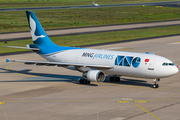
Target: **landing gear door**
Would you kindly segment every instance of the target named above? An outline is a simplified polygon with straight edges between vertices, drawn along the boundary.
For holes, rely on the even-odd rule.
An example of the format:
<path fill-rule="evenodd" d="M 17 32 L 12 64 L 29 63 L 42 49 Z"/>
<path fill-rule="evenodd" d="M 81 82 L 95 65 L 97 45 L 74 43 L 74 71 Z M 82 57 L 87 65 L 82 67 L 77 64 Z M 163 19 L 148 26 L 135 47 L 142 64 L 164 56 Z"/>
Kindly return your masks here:
<path fill-rule="evenodd" d="M 150 59 L 149 63 L 148 64 L 148 70 L 154 70 L 154 67 L 155 59 Z"/>

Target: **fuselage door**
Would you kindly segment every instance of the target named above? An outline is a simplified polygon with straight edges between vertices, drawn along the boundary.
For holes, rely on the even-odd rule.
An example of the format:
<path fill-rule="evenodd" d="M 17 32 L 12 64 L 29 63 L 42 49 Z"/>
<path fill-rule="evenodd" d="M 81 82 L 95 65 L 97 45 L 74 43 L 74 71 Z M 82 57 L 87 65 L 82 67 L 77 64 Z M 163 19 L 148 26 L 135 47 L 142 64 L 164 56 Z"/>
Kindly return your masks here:
<path fill-rule="evenodd" d="M 148 70 L 154 70 L 154 67 L 155 59 L 150 59 L 150 61 L 148 63 Z"/>

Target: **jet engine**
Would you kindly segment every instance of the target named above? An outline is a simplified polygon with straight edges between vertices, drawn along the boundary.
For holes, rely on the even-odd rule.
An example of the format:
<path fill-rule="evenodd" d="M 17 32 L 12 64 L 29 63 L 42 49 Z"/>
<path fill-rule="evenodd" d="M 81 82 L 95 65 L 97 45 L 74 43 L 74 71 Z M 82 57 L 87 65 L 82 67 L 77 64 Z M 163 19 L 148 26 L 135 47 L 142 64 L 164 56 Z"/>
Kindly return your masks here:
<path fill-rule="evenodd" d="M 89 71 L 83 74 L 83 77 L 88 80 L 94 82 L 103 82 L 105 79 L 105 75 L 102 71 L 98 70 L 89 70 Z"/>

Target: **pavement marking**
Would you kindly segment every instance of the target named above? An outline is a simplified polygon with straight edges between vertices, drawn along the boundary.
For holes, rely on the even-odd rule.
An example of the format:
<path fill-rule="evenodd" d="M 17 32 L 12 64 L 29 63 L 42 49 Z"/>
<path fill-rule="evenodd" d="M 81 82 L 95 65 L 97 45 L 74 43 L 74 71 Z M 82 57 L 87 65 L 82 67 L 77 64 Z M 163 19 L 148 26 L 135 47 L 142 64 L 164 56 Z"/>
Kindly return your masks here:
<path fill-rule="evenodd" d="M 9 103 L 18 102 L 20 101 L 6 101 L 3 103 Z"/>
<path fill-rule="evenodd" d="M 169 102 L 173 101 L 175 102 L 176 101 L 180 101 L 180 99 L 148 99 L 148 101 L 158 101 L 156 102 L 161 101 L 171 101 Z"/>
<path fill-rule="evenodd" d="M 135 105 L 139 107 L 145 111 L 159 120 L 162 120 L 156 116 L 142 107 L 136 103 L 134 103 Z"/>
<path fill-rule="evenodd" d="M 50 102 L 98 102 L 101 101 L 99 102 L 112 101 L 116 101 L 114 100 L 47 100 Z"/>
<path fill-rule="evenodd" d="M 166 43 L 169 44 L 180 44 L 180 43 Z"/>
<path fill-rule="evenodd" d="M 132 102 L 139 103 L 147 103 L 149 101 L 145 100 L 116 100 L 117 103 L 128 103 Z"/>
<path fill-rule="evenodd" d="M 34 103 L 32 102 L 36 103 L 40 102 L 38 103 L 45 102 L 53 102 L 51 103 L 56 102 L 100 102 L 98 101 L 102 102 L 111 101 L 117 101 L 115 100 L 26 100 L 22 101 L 5 101 L 3 102 L 10 103 L 31 103 L 29 102 Z"/>
<path fill-rule="evenodd" d="M 125 118 L 123 117 L 117 117 L 110 119 L 111 120 L 125 120 Z"/>
<path fill-rule="evenodd" d="M 110 50 L 119 49 L 123 49 L 125 47 L 113 47 L 111 48 L 106 48 L 104 49 Z"/>
<path fill-rule="evenodd" d="M 8 120 L 8 119 L 7 115 L 3 106 L 4 103 L 5 105 L 5 102 L 0 102 L 1 107 L 4 115 L 6 119 L 7 120 Z"/>
<path fill-rule="evenodd" d="M 135 102 L 141 103 L 145 103 L 148 101 L 144 100 L 133 100 L 135 101 L 132 100 L 113 100 L 109 99 L 111 100 L 31 100 L 17 101 L 5 101 L 0 103 L 5 103 L 3 104 L 8 103 L 25 103 L 26 101 L 26 103 L 30 102 L 34 103 L 32 102 L 107 102 L 110 101 L 108 102 L 114 101 L 118 103 L 128 103 L 133 102 L 137 101 Z"/>
<path fill-rule="evenodd" d="M 119 49 L 121 51 L 129 50 L 134 49 L 136 48 L 130 48 L 118 47 L 114 47 L 112 48 L 104 48 L 107 50 L 115 50 L 113 49 L 118 50 Z"/>
<path fill-rule="evenodd" d="M 170 44 L 180 44 L 180 41 L 176 41 L 172 43 L 167 43 Z"/>
<path fill-rule="evenodd" d="M 116 100 L 117 103 L 129 103 L 131 101 L 129 100 Z"/>
<path fill-rule="evenodd" d="M 124 51 L 134 49 L 136 48 L 123 48 L 125 49 L 120 49 L 120 51 Z"/>
<path fill-rule="evenodd" d="M 5 102 L 0 102 L 0 105 L 5 104 Z"/>
<path fill-rule="evenodd" d="M 147 103 L 147 100 L 134 100 L 135 103 Z"/>

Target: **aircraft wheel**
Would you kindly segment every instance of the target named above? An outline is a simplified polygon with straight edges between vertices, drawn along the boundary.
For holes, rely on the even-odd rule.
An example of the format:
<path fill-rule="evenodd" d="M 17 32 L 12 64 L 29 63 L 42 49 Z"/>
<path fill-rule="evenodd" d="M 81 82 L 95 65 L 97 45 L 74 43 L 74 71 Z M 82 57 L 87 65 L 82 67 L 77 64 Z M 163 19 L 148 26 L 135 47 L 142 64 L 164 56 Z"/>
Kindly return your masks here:
<path fill-rule="evenodd" d="M 79 82 L 81 84 L 90 84 L 90 81 L 89 81 L 85 79 L 80 79 Z"/>
<path fill-rule="evenodd" d="M 116 77 L 115 76 L 111 77 L 108 79 L 112 82 L 119 82 L 120 81 L 120 77 Z"/>
<path fill-rule="evenodd" d="M 120 77 L 116 77 L 116 82 L 120 82 Z"/>
<path fill-rule="evenodd" d="M 154 84 L 153 87 L 154 88 L 158 88 L 160 86 L 158 84 Z"/>
<path fill-rule="evenodd" d="M 113 81 L 116 82 L 117 78 L 115 77 L 113 77 Z"/>
<path fill-rule="evenodd" d="M 113 77 L 110 77 L 109 79 L 112 83 L 113 81 Z"/>
<path fill-rule="evenodd" d="M 83 79 L 80 79 L 79 82 L 81 84 L 83 84 Z"/>
<path fill-rule="evenodd" d="M 79 82 L 81 84 L 85 84 L 86 83 L 85 79 L 80 79 Z"/>
<path fill-rule="evenodd" d="M 90 81 L 87 80 L 87 84 L 90 84 Z"/>

